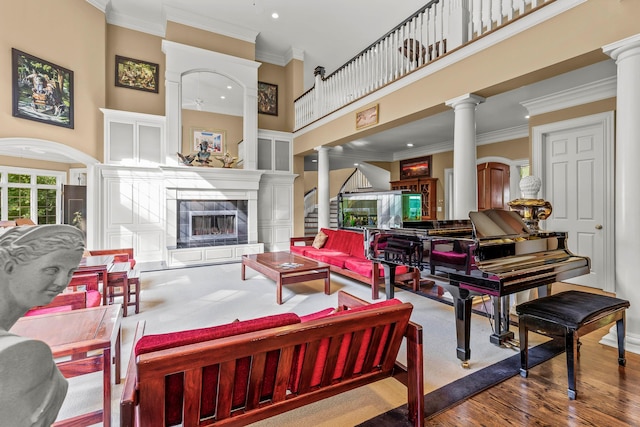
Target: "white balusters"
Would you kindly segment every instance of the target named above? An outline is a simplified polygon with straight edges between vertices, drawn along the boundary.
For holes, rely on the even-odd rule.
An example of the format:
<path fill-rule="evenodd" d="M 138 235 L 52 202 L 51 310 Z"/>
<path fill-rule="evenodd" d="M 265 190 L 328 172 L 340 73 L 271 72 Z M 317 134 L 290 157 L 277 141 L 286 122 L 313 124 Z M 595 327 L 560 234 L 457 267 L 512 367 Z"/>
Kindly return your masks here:
<path fill-rule="evenodd" d="M 295 122 L 296 130 L 396 80 L 436 59 L 447 51 L 470 42 L 488 32 L 552 0 L 438 0 L 430 3 L 422 10 L 325 79 L 318 83 L 310 90 L 295 101 Z"/>

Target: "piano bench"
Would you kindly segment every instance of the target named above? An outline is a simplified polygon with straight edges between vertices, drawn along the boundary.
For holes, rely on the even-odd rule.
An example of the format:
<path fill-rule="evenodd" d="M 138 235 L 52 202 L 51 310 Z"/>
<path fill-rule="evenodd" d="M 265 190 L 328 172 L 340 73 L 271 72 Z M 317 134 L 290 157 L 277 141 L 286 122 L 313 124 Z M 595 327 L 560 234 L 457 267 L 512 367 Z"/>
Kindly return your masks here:
<path fill-rule="evenodd" d="M 576 376 L 577 360 L 579 356 L 579 337 L 601 328 L 615 321 L 617 328 L 618 350 L 618 362 L 621 367 L 626 365 L 624 345 L 625 331 L 625 311 L 629 306 L 629 302 L 625 300 L 598 294 L 579 291 L 568 291 L 532 300 L 516 306 L 516 311 L 519 317 L 519 329 L 521 366 L 520 373 L 523 378 L 528 376 L 528 330 L 552 337 L 563 337 L 565 341 L 568 375 L 568 396 L 570 400 L 575 400 L 577 395 L 576 386 Z"/>

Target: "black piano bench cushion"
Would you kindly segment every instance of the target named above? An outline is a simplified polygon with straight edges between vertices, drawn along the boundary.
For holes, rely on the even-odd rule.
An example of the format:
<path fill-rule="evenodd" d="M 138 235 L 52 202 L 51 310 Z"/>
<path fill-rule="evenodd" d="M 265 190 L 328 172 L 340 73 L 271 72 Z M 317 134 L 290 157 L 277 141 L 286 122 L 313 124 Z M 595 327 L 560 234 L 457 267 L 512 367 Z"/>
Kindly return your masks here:
<path fill-rule="evenodd" d="M 579 327 L 592 319 L 598 318 L 602 313 L 613 310 L 629 307 L 629 302 L 625 300 L 603 295 L 579 291 L 568 291 L 532 300 L 516 306 L 516 312 L 520 315 L 534 316 L 563 325 L 570 329 L 578 329 Z"/>

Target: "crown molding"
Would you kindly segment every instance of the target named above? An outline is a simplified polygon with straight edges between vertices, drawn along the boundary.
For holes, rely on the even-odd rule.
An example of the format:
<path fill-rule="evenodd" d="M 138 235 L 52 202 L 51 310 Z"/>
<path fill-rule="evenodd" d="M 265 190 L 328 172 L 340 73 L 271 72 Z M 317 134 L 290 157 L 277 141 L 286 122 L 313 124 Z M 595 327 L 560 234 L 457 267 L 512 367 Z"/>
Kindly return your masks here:
<path fill-rule="evenodd" d="M 281 55 L 276 54 L 256 49 L 255 56 L 256 61 L 263 62 L 283 67 L 286 65 L 285 58 Z"/>
<path fill-rule="evenodd" d="M 521 103 L 528 111 L 531 116 L 534 116 L 601 100 L 616 97 L 617 91 L 617 78 L 614 76 L 565 90 L 549 95 L 521 102 Z"/>
<path fill-rule="evenodd" d="M 484 145 L 527 137 L 528 139 L 529 133 L 529 125 L 523 125 L 495 131 L 488 132 L 476 135 L 476 145 Z"/>
<path fill-rule="evenodd" d="M 164 5 L 162 10 L 166 21 L 170 21 L 226 36 L 255 44 L 259 32 L 243 27 L 204 16 L 191 13 L 175 7 Z"/>
<path fill-rule="evenodd" d="M 108 7 L 109 9 L 111 0 L 86 0 L 87 2 L 98 9 L 102 12 L 106 14 L 107 9 Z"/>
<path fill-rule="evenodd" d="M 113 12 L 110 7 L 109 7 L 106 13 L 106 20 L 108 24 L 114 25 L 160 37 L 164 37 L 166 28 L 165 26 L 156 22 L 148 21 L 135 18 L 129 15 Z"/>

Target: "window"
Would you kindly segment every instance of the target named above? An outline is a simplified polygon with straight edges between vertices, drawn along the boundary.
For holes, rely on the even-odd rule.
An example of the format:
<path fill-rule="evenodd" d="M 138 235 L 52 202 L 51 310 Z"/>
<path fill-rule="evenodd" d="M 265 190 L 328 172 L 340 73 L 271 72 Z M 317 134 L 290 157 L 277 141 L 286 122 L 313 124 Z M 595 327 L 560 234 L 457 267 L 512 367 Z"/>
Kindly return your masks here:
<path fill-rule="evenodd" d="M 62 185 L 65 181 L 66 176 L 64 172 L 15 168 L 0 167 L 0 219 L 5 220 L 14 220 L 20 218 L 29 218 L 38 224 L 54 224 L 59 223 L 59 215 L 62 197 Z"/>

